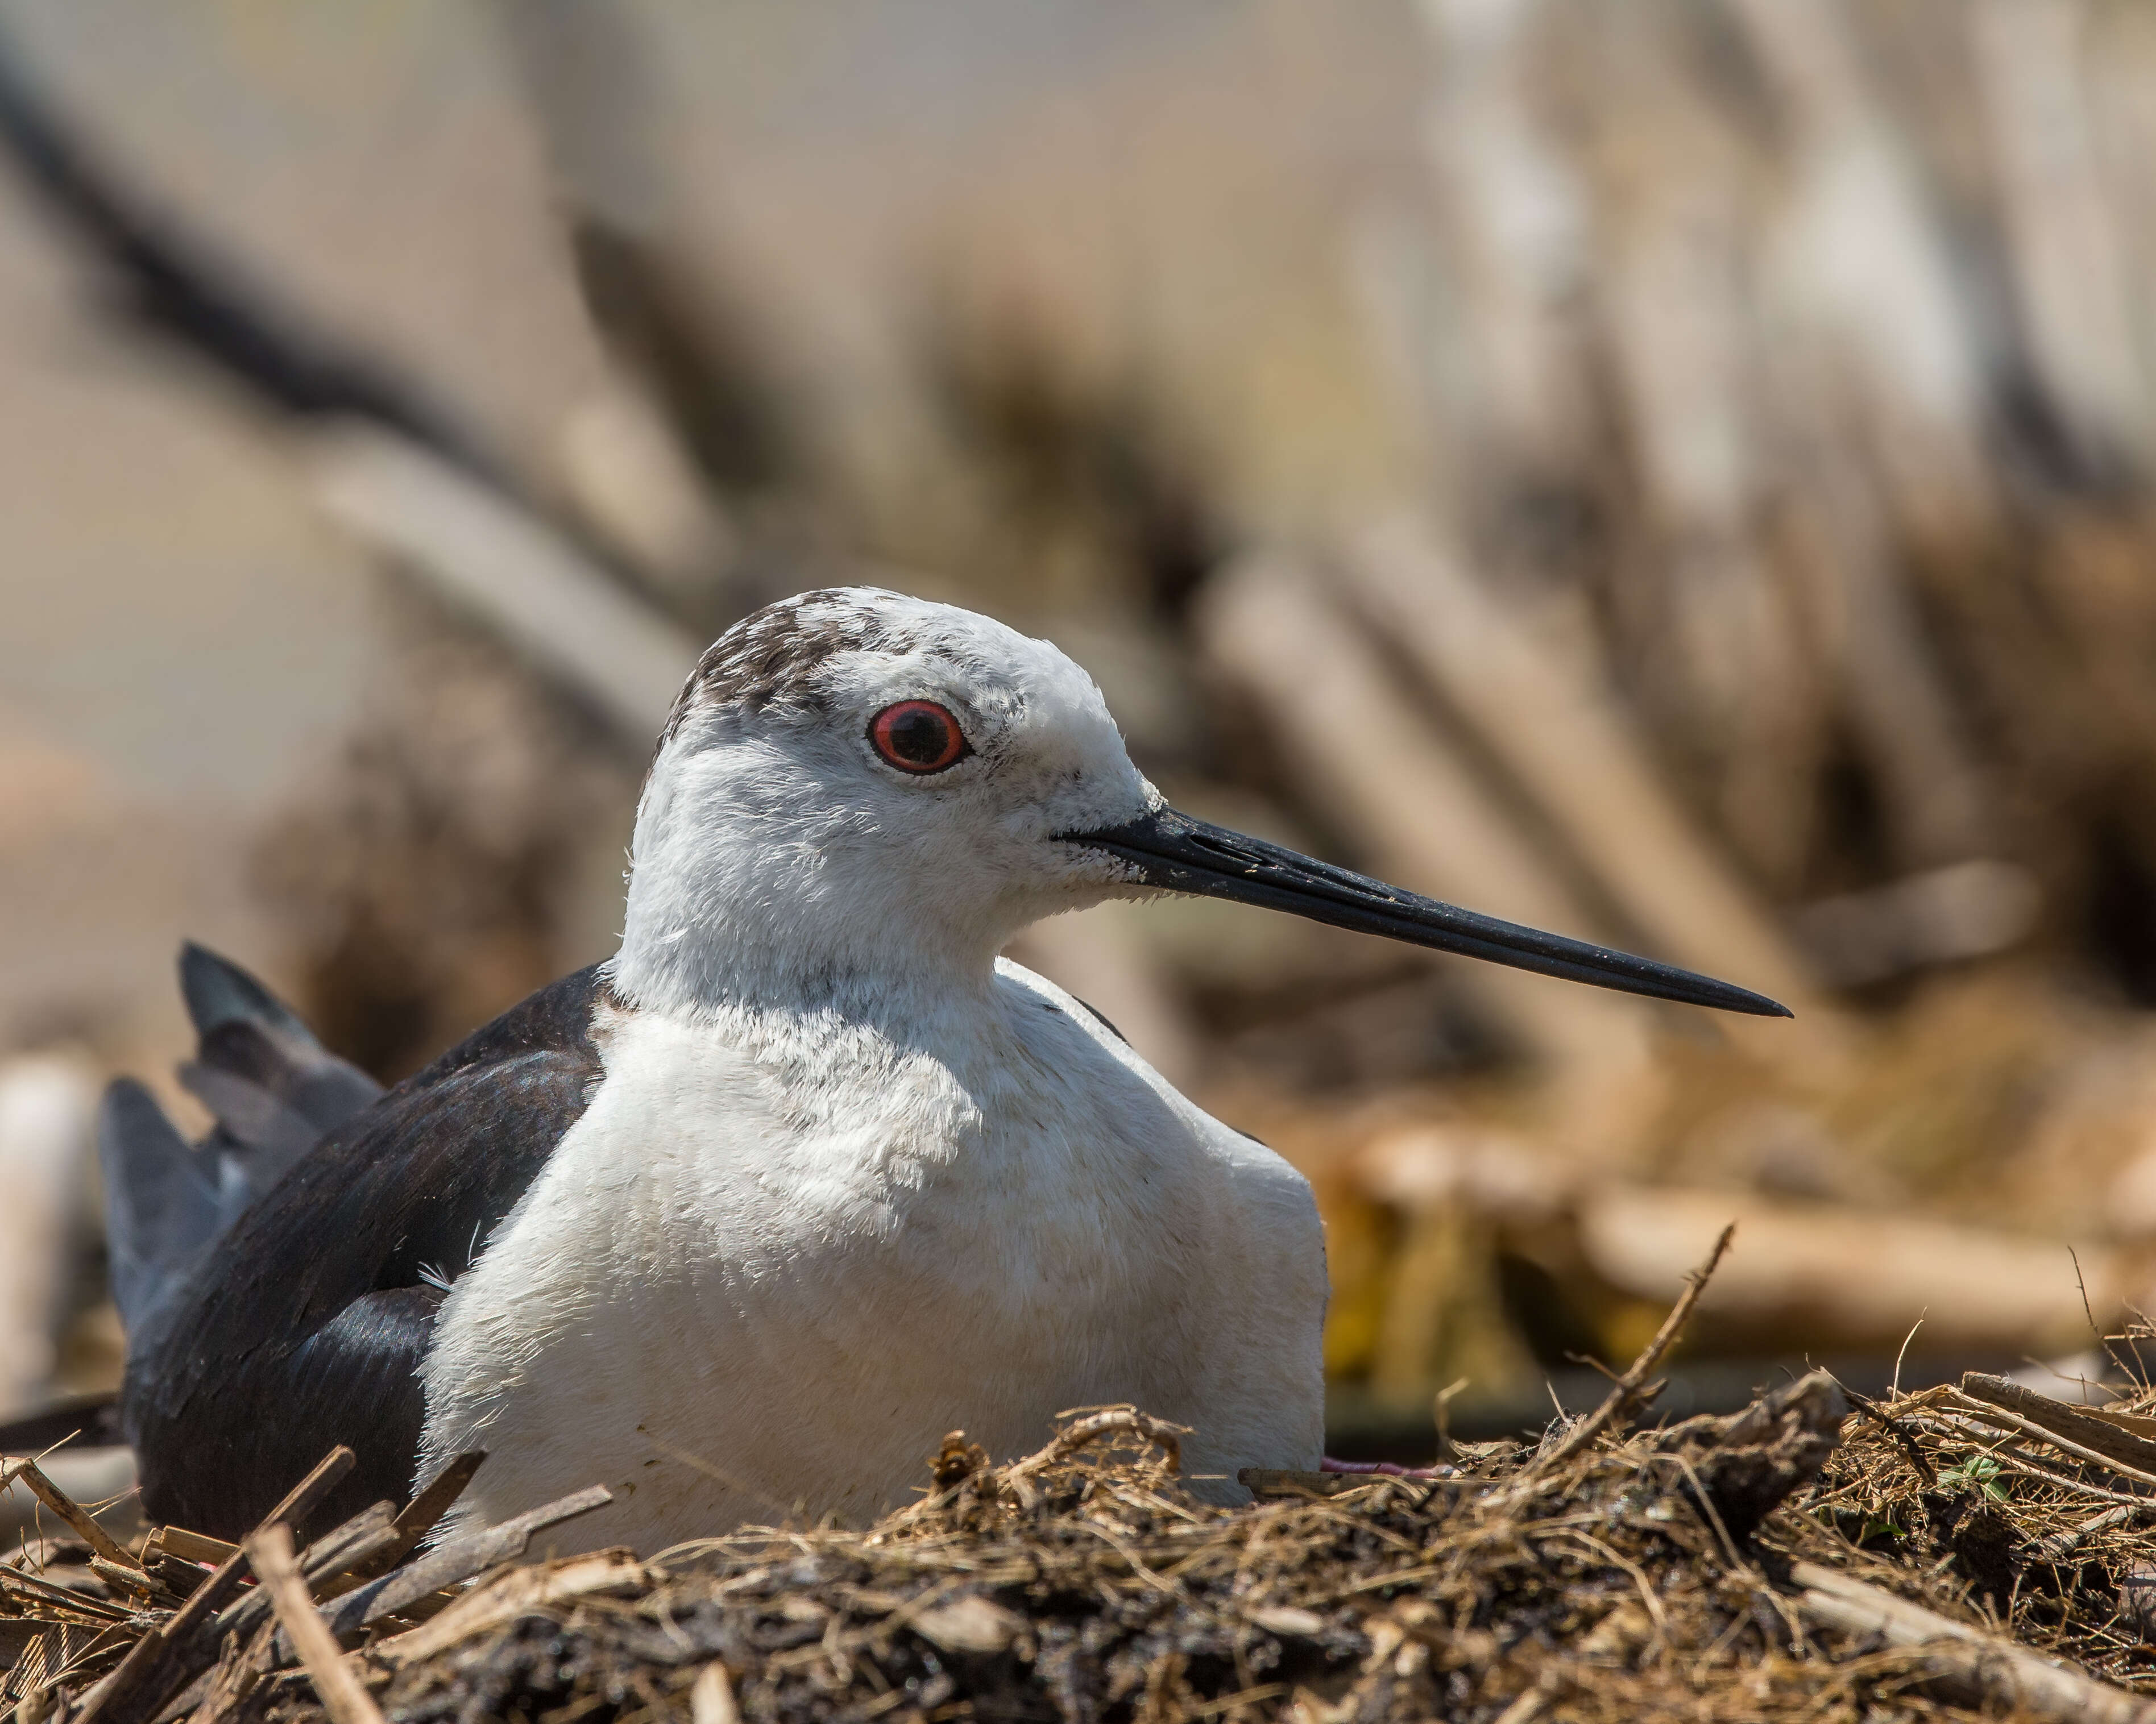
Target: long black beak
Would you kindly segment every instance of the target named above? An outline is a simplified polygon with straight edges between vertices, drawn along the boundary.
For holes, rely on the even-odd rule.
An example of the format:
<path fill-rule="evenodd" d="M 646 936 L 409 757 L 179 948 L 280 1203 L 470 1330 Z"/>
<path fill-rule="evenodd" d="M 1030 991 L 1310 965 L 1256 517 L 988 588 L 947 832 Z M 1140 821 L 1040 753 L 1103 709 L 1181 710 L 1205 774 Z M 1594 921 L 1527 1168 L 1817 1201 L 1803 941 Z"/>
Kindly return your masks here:
<path fill-rule="evenodd" d="M 1505 921 L 1427 898 L 1164 808 L 1151 815 L 1112 828 L 1062 834 L 1064 841 L 1106 851 L 1134 865 L 1143 885 L 1182 893 L 1224 898 L 1288 912 L 1323 923 L 1622 992 L 1755 1015 L 1789 1017 L 1788 1008 L 1760 994 L 1653 961 Z"/>

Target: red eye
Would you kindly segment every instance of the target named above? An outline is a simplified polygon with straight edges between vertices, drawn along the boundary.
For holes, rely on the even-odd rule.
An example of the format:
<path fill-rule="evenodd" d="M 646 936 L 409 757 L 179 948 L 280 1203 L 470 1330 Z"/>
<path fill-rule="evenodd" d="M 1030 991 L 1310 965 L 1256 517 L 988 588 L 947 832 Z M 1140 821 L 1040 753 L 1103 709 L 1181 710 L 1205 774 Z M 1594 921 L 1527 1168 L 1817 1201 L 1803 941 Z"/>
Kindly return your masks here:
<path fill-rule="evenodd" d="M 918 700 L 899 702 L 877 713 L 869 726 L 869 737 L 878 755 L 891 766 L 906 772 L 922 775 L 944 771 L 972 751 L 957 720 L 947 709 L 933 702 Z"/>

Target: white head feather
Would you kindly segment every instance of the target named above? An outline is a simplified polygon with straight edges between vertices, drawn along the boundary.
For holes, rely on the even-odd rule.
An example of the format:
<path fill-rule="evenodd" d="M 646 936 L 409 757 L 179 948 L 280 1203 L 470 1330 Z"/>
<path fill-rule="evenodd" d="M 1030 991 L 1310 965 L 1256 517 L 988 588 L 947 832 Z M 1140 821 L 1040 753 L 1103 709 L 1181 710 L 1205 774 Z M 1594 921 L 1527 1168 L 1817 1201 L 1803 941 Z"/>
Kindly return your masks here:
<path fill-rule="evenodd" d="M 715 642 L 683 691 L 651 769 L 637 813 L 624 945 L 613 968 L 615 985 L 640 1006 L 681 1012 L 782 999 L 805 1003 L 913 990 L 932 974 L 942 984 L 988 986 L 996 952 L 1023 927 L 1045 916 L 1132 891 L 1124 864 L 1055 841 L 1059 834 L 1132 821 L 1161 806 L 1161 796 L 1135 768 L 1096 685 L 1057 648 L 971 612 L 870 587 L 810 592 L 757 612 Z M 872 719 L 896 702 L 935 701 L 957 717 L 971 752 L 945 771 L 915 775 L 886 764 L 869 741 Z"/>

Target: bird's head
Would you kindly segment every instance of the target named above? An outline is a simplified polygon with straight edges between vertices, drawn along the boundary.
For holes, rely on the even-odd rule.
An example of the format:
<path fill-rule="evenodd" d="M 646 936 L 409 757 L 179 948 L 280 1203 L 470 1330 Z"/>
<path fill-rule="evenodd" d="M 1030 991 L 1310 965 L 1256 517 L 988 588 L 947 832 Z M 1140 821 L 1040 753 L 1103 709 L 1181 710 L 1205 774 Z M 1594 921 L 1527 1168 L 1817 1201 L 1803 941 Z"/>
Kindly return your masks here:
<path fill-rule="evenodd" d="M 765 608 L 733 626 L 707 650 L 673 710 L 638 810 L 624 941 L 614 979 L 637 1000 L 686 1008 L 755 995 L 803 999 L 902 985 L 927 972 L 986 980 L 996 951 L 1033 921 L 1110 898 L 1174 891 L 1238 899 L 1341 926 L 1632 992 L 1743 1011 L 1779 1013 L 1780 1007 L 1731 985 L 1442 905 L 1176 813 L 1133 766 L 1097 686 L 1059 649 L 976 613 L 875 588 L 810 592 Z"/>

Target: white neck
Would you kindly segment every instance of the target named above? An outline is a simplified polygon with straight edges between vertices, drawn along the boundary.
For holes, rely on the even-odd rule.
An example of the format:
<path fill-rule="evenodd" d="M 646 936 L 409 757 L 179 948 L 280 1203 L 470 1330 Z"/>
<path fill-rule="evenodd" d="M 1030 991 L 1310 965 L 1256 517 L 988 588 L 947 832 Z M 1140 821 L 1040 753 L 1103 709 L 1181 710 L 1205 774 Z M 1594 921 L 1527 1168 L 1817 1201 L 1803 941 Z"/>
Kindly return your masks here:
<path fill-rule="evenodd" d="M 1020 928 L 1065 905 L 1027 900 L 982 870 L 901 851 L 841 807 L 822 812 L 773 788 L 769 808 L 758 808 L 759 786 L 739 775 L 708 785 L 660 762 L 639 805 L 622 947 L 611 972 L 616 987 L 640 1007 L 680 1015 L 705 1016 L 729 1007 L 795 1008 L 875 1018 L 967 996 L 987 996 L 997 953 Z"/>
<path fill-rule="evenodd" d="M 904 1006 L 907 996 L 986 993 L 1002 939 L 953 937 L 957 931 L 906 906 L 829 906 L 815 892 L 776 902 L 757 889 L 761 882 L 716 869 L 680 870 L 643 865 L 632 880 L 622 947 L 611 970 L 615 986 L 639 1006 L 679 1015 L 706 1015 L 726 1007 L 793 1007 L 875 1018 Z"/>

